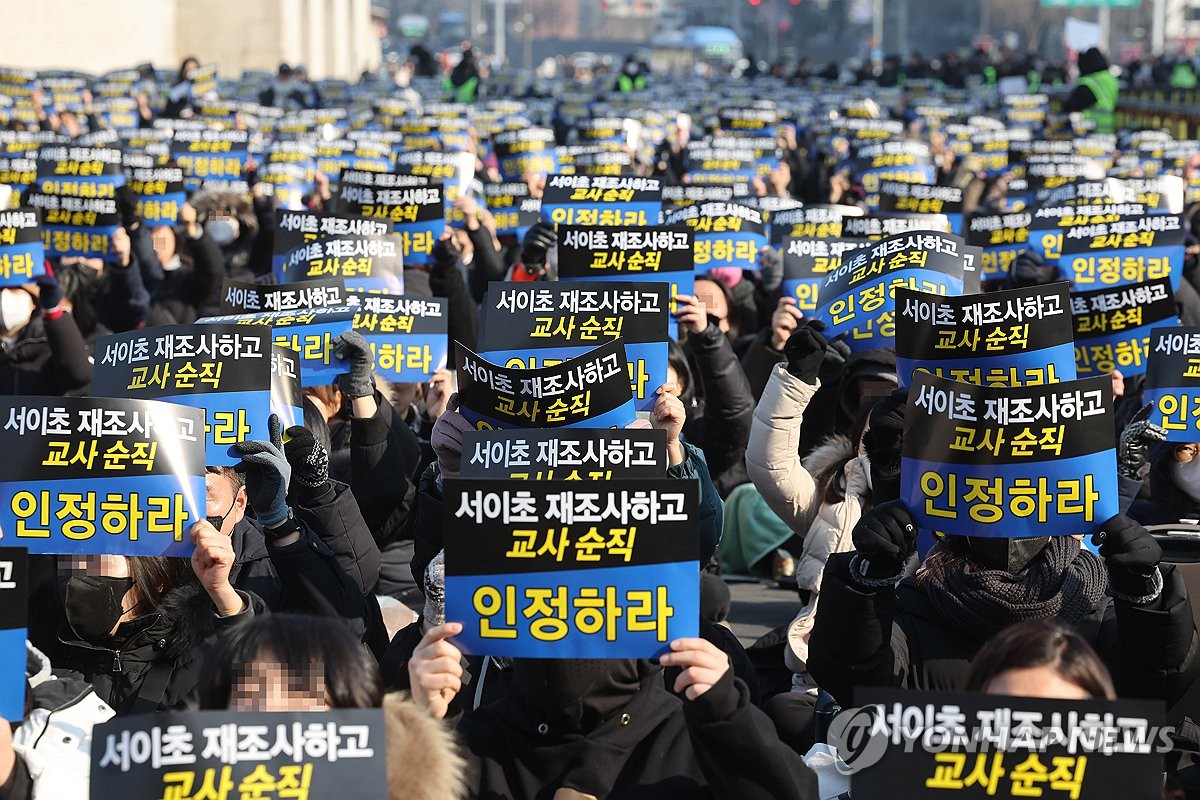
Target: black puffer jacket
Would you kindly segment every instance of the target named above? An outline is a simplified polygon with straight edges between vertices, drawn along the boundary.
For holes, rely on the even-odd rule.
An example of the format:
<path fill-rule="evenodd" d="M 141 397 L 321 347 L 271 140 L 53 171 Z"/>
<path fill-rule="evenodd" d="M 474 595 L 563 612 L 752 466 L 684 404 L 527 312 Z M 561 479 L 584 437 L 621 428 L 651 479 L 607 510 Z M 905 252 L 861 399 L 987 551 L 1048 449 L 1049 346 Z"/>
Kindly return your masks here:
<path fill-rule="evenodd" d="M 194 578 L 182 584 L 167 593 L 153 613 L 121 625 L 111 647 L 102 647 L 78 640 L 64 621 L 60 629 L 64 660 L 56 666 L 78 672 L 93 685 L 95 692 L 119 714 L 148 712 L 182 707 L 199 682 L 202 658 L 220 630 L 267 611 L 260 597 L 248 595 L 250 602 L 242 614 L 226 618 L 218 618 L 212 600 Z"/>
<path fill-rule="evenodd" d="M 711 322 L 702 333 L 688 335 L 686 350 L 695 369 L 704 395 L 691 402 L 684 396 L 687 418 L 683 430 L 684 438 L 703 451 L 714 484 L 723 498 L 735 488 L 750 481 L 745 466 L 745 453 L 756 404 L 747 378 L 728 338 Z"/>
<path fill-rule="evenodd" d="M 897 363 L 894 351 L 888 348 L 852 352 L 847 358 L 838 379 L 828 383 L 822 378 L 820 388 L 808 406 L 802 427 L 799 450 L 802 456 L 807 455 L 830 436 L 837 434 L 843 435 L 854 429 L 859 402 L 859 393 L 862 379 L 882 379 L 897 383 Z"/>
<path fill-rule="evenodd" d="M 83 389 L 91 383 L 92 367 L 83 338 L 70 313 L 65 312 L 56 319 L 46 319 L 40 315 L 33 318 L 11 343 L 0 346 L 0 395 L 39 395 L 56 396 Z"/>
<path fill-rule="evenodd" d="M 178 240 L 180 263 L 177 268 L 165 271 L 161 280 L 152 292 L 148 321 L 149 326 L 173 324 L 190 324 L 200 317 L 216 315 L 220 310 L 220 297 L 225 268 L 221 250 L 207 233 L 196 239 L 190 239 L 185 233 L 179 233 Z"/>
<path fill-rule="evenodd" d="M 969 635 L 941 619 L 923 590 L 912 578 L 903 580 L 896 588 L 866 589 L 852 578 L 849 565 L 854 553 L 833 554 L 826 563 L 819 608 L 811 638 L 808 669 L 820 686 L 848 707 L 855 686 L 897 686 L 925 690 L 954 691 L 960 686 L 970 660 L 985 642 L 985 634 Z M 1192 684 L 1200 669 L 1197 638 L 1187 591 L 1182 578 L 1171 565 L 1160 565 L 1165 585 L 1158 600 L 1140 607 L 1106 596 L 1075 626 L 1111 669 L 1119 696 L 1160 698 L 1172 706 Z"/>
<path fill-rule="evenodd" d="M 554 731 L 516 691 L 466 716 L 458 726 L 467 762 L 467 789 L 471 797 L 550 800 L 561 787 L 612 800 L 656 800 L 720 798 L 743 800 L 784 798 L 814 800 L 819 797 L 816 775 L 806 767 L 798 755 L 780 741 L 770 720 L 750 702 L 749 690 L 730 671 L 699 699 L 682 702 L 664 689 L 661 668 L 643 662 L 641 684 L 629 692 L 628 700 L 586 734 Z"/>

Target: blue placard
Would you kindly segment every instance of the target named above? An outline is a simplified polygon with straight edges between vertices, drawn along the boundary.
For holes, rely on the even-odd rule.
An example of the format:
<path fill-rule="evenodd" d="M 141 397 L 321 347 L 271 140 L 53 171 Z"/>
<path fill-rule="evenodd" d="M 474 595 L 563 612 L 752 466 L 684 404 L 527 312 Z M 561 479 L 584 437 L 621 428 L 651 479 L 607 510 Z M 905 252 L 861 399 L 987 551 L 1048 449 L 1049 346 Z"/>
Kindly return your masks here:
<path fill-rule="evenodd" d="M 1173 291 L 1178 291 L 1183 274 L 1185 254 L 1183 245 L 1099 251 L 1074 254 L 1063 254 L 1059 261 L 1060 269 L 1066 279 L 1071 280 L 1077 292 L 1100 288 L 1128 286 L 1160 279 L 1169 279 Z"/>
<path fill-rule="evenodd" d="M 26 549 L 15 547 L 0 547 L 0 717 L 7 722 L 17 722 L 25 718 L 25 703 L 27 651 L 26 647 L 29 587 Z"/>
<path fill-rule="evenodd" d="M 137 212 L 148 227 L 153 227 L 173 225 L 178 221 L 179 209 L 186 201 L 187 197 L 185 192 L 160 195 L 139 197 L 137 204 Z"/>
<path fill-rule="evenodd" d="M 1048 348 L 999 356 L 955 359 L 920 360 L 897 357 L 897 368 L 901 388 L 907 387 L 915 370 L 922 369 L 951 380 L 988 386 L 1032 385 L 1072 380 L 1076 378 L 1075 352 L 1072 344 L 1061 344 Z"/>

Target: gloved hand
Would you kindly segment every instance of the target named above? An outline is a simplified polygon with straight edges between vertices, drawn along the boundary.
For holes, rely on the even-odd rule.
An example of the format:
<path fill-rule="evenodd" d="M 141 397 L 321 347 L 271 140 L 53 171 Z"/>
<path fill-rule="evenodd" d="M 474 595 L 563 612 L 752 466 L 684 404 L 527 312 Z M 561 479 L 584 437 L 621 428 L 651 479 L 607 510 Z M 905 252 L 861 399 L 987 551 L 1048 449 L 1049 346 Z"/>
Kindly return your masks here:
<path fill-rule="evenodd" d="M 848 344 L 843 340 L 839 338 L 830 342 L 825 352 L 825 356 L 818 373 L 818 378 L 823 386 L 830 386 L 840 381 L 847 360 L 852 352 Z"/>
<path fill-rule="evenodd" d="M 869 415 L 869 427 L 863 438 L 864 449 L 870 462 L 873 495 L 877 501 L 896 499 L 899 495 L 899 487 L 904 419 L 909 391 L 898 389 L 876 403 Z"/>
<path fill-rule="evenodd" d="M 824 358 L 828 342 L 821 333 L 826 327 L 822 321 L 814 319 L 802 320 L 785 344 L 783 352 L 787 359 L 787 368 L 790 373 L 811 385 L 816 385 L 817 376 Z"/>
<path fill-rule="evenodd" d="M 918 529 L 906 506 L 898 499 L 876 506 L 862 517 L 852 531 L 852 537 L 859 560 L 859 566 L 863 577 L 873 580 L 893 578 L 900 574 L 908 557 L 915 551 Z"/>
<path fill-rule="evenodd" d="M 775 291 L 783 282 L 783 260 L 779 250 L 772 247 L 763 247 L 759 252 L 759 262 L 762 290 L 768 293 Z"/>
<path fill-rule="evenodd" d="M 329 481 L 329 454 L 323 445 L 316 440 L 314 436 L 307 428 L 297 425 L 286 430 L 289 439 L 284 446 L 285 456 L 291 468 L 294 481 L 292 485 L 293 490 L 302 487 L 312 490 L 322 489 Z"/>
<path fill-rule="evenodd" d="M 1150 450 L 1154 444 L 1165 440 L 1167 433 L 1163 428 L 1147 421 L 1153 407 L 1154 403 L 1147 403 L 1134 417 L 1121 433 L 1118 446 L 1118 473 L 1123 477 L 1134 480 L 1140 480 L 1149 461 Z"/>
<path fill-rule="evenodd" d="M 437 240 L 431 253 L 431 257 L 435 266 L 442 266 L 453 264 L 457 257 L 450 238 L 446 238 Z"/>
<path fill-rule="evenodd" d="M 460 406 L 458 396 L 454 393 L 451 397 L 446 409 L 435 423 L 430 436 L 431 445 L 436 455 L 443 478 L 458 478 L 460 471 L 463 432 L 474 429 L 471 423 L 457 411 Z"/>
<path fill-rule="evenodd" d="M 249 500 L 259 520 L 264 526 L 273 527 L 287 520 L 290 513 L 286 500 L 286 495 L 291 473 L 291 466 L 284 454 L 281 422 L 277 415 L 271 414 L 268 421 L 269 441 L 245 441 L 233 445 L 233 450 L 242 460 L 235 468 L 246 475 L 246 488 Z"/>
<path fill-rule="evenodd" d="M 1162 554 L 1161 547 L 1144 527 L 1126 516 L 1119 514 L 1104 523 L 1100 532 L 1092 536 L 1092 543 L 1099 546 L 1099 554 L 1105 561 L 1109 573 L 1110 583 L 1114 592 L 1129 598 L 1136 598 L 1143 603 L 1156 599 L 1162 588 L 1162 579 L 1158 569 Z"/>
<path fill-rule="evenodd" d="M 423 626 L 424 630 L 443 624 L 445 620 L 445 606 L 444 583 L 445 577 L 444 550 L 441 550 L 427 566 L 424 577 L 424 589 L 425 603 L 423 611 Z"/>
<path fill-rule="evenodd" d="M 375 395 L 375 387 L 373 376 L 374 361 L 372 351 L 363 336 L 354 330 L 340 335 L 332 341 L 333 355 L 340 360 L 349 362 L 349 372 L 338 375 L 337 382 L 342 393 L 353 399 Z"/>
<path fill-rule="evenodd" d="M 53 310 L 61 304 L 63 297 L 61 287 L 54 275 L 44 274 L 33 277 L 32 282 L 39 287 L 39 307 L 44 310 Z"/>
<path fill-rule="evenodd" d="M 140 220 L 136 212 L 137 195 L 127 186 L 123 185 L 115 189 L 115 203 L 117 211 L 121 219 L 121 225 L 128 230 L 132 230 Z"/>
<path fill-rule="evenodd" d="M 548 250 L 558 242 L 554 224 L 543 221 L 539 221 L 530 228 L 523 240 L 521 255 L 521 261 L 527 272 L 536 273 L 545 265 Z"/>

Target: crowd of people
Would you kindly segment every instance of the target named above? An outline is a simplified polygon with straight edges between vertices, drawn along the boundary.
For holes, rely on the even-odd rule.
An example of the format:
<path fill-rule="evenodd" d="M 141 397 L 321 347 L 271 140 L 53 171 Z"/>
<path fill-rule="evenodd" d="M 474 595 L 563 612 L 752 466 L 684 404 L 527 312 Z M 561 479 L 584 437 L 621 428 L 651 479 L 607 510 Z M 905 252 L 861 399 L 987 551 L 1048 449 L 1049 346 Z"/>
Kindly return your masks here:
<path fill-rule="evenodd" d="M 26 715 L 0 725 L 0 800 L 87 797 L 88 731 L 113 717 L 187 708 L 246 712 L 384 708 L 389 731 L 389 785 L 373 796 L 399 798 L 835 798 L 805 757 L 824 739 L 830 709 L 853 707 L 856 687 L 880 686 L 1078 700 L 1144 698 L 1161 701 L 1181 735 L 1166 763 L 1165 797 L 1183 797 L 1189 779 L 1200 645 L 1186 583 L 1146 526 L 1196 518 L 1200 500 L 1196 445 L 1174 445 L 1144 419 L 1141 378 L 1116 374 L 1122 513 L 1104 523 L 1090 550 L 1069 530 L 1016 539 L 949 535 L 918 557 L 918 526 L 899 496 L 906 395 L 893 348 L 857 350 L 784 294 L 782 254 L 771 245 L 751 263 L 696 274 L 694 292 L 676 297 L 677 341 L 647 424 L 667 434 L 671 478 L 699 484 L 700 636 L 675 640 L 657 660 L 505 659 L 461 652 L 453 643 L 465 621 L 445 618 L 443 481 L 460 477 L 466 431 L 452 368 L 435 371 L 421 384 L 379 379 L 370 346 L 356 331 L 336 339 L 337 382 L 304 389 L 303 426 L 270 421 L 270 437 L 236 444 L 237 466 L 208 466 L 204 518 L 190 524 L 191 558 L 105 555 L 31 557 Z M 930 146 L 933 183 L 964 190 L 964 218 L 1019 209 L 1008 192 L 1010 169 L 988 172 L 945 133 L 951 123 L 1002 132 L 1004 101 L 994 79 L 1039 73 L 1035 88 L 1065 81 L 1061 110 L 1085 115 L 1078 134 L 1046 114 L 1032 136 L 1109 136 L 1100 176 L 1140 177 L 1145 167 L 1120 158 L 1135 149 L 1116 117 L 1117 84 L 1098 50 L 1079 59 L 1079 82 L 1013 58 L 1000 76 L 950 54 L 937 64 L 891 59 L 853 86 L 838 82 L 841 69 L 730 77 L 699 87 L 658 80 L 634 59 L 602 85 L 521 85 L 499 73 L 484 78 L 469 50 L 448 76 L 405 73 L 399 83 L 314 81 L 300 67 L 198 90 L 202 62 L 192 58 L 168 76 L 145 69 L 127 86 L 131 126 L 115 125 L 112 99 L 93 84 L 76 100 L 55 100 L 53 74 L 0 108 L 9 154 L 54 143 L 127 144 L 136 132 L 200 125 L 249 129 L 259 149 L 243 166 L 244 186 L 207 185 L 190 192 L 172 224 L 148 225 L 128 187 L 115 190 L 120 223 L 105 257 L 48 254 L 45 276 L 0 290 L 0 393 L 21 396 L 87 396 L 102 336 L 219 314 L 224 280 L 271 283 L 279 200 L 259 176 L 273 140 L 342 138 L 373 127 L 398 94 L 413 117 L 423 104 L 452 103 L 474 117 L 466 140 L 479 184 L 507 181 L 490 140 L 505 131 L 546 125 L 561 146 L 580 144 L 579 97 L 593 114 L 638 121 L 637 133 L 605 148 L 622 154 L 621 172 L 660 177 L 668 187 L 701 187 L 688 145 L 737 134 L 722 128 L 722 105 L 778 110 L 769 168 L 735 186 L 736 201 L 769 209 L 835 204 L 863 213 L 870 193 L 847 141 L 827 134 L 840 117 L 901 122 L 900 139 Z M 405 294 L 448 299 L 450 341 L 477 351 L 481 303 L 491 282 L 557 280 L 556 225 L 540 220 L 523 231 L 500 230 L 481 193 L 453 201 L 463 224 L 444 229 L 424 264 L 405 265 Z M 731 600 L 722 572 L 768 579 L 796 604 L 794 621 L 745 649 L 728 627 Z M 1200 319 L 1196 202 L 1181 211 L 1188 238 L 1178 303 L 1185 324 Z M 1064 276 L 1033 250 L 1021 254 L 984 289 L 1050 284 Z M 301 206 L 322 213 L 337 211 L 337 174 L 317 173 Z M 1127 73 L 1148 86 L 1185 80 L 1160 60 Z M 1181 141 L 1180 176 L 1190 188 L 1200 144 Z M 538 199 L 547 175 L 532 171 L 517 178 Z M 235 97 L 241 105 L 219 122 L 209 110 Z M 305 121 L 307 130 L 282 133 L 287 118 Z"/>

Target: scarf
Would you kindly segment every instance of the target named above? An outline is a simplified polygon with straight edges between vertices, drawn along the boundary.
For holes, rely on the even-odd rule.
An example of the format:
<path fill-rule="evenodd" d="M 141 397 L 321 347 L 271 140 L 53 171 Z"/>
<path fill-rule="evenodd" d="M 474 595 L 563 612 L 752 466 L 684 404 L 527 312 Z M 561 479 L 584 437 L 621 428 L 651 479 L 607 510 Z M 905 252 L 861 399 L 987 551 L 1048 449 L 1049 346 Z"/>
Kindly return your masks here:
<path fill-rule="evenodd" d="M 1052 537 L 1045 550 L 1019 574 L 977 568 L 965 554 L 957 553 L 940 544 L 932 551 L 917 576 L 917 581 L 940 616 L 949 626 L 974 637 L 987 638 L 1013 623 L 1031 620 L 1054 619 L 1073 626 L 1095 609 L 1107 590 L 1108 578 L 1102 561 L 1069 536 Z"/>

